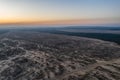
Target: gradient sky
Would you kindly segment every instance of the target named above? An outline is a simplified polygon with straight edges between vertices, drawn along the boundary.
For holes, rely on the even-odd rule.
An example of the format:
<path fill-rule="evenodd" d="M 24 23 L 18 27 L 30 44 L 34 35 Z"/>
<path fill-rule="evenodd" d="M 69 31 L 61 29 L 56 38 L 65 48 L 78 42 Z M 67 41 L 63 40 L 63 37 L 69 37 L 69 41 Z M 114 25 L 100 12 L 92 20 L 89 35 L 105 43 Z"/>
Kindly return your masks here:
<path fill-rule="evenodd" d="M 48 25 L 82 25 L 97 24 L 95 25 L 104 24 L 119 24 L 120 22 L 120 0 L 0 0 L 0 24 L 31 24 Z"/>

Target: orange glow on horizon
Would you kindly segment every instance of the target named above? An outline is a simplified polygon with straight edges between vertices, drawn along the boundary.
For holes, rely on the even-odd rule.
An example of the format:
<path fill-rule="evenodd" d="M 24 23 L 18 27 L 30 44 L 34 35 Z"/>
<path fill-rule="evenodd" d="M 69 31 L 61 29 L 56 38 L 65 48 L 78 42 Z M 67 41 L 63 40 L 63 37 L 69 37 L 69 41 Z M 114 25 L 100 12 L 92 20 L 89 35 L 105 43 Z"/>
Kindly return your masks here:
<path fill-rule="evenodd" d="M 12 25 L 10 24 L 15 25 L 13 24 L 18 25 L 23 25 L 21 24 L 26 25 L 70 25 L 79 24 L 77 25 L 81 24 L 79 25 L 83 24 L 81 25 L 88 24 L 101 24 L 115 22 L 109 19 L 80 19 L 76 20 L 78 19 L 73 20 L 75 19 L 71 20 L 73 19 L 69 20 L 36 20 L 32 19 L 34 20 L 30 19 L 0 19 L 0 25 Z"/>

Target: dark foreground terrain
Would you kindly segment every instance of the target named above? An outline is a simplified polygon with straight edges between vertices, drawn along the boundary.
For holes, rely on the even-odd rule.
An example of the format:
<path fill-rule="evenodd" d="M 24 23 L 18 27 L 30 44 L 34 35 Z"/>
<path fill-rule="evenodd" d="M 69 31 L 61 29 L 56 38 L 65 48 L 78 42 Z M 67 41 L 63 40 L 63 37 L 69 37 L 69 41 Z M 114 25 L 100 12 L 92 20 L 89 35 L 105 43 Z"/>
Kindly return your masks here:
<path fill-rule="evenodd" d="M 115 43 L 100 40 L 87 38 L 79 37 L 68 36 L 51 34 L 47 33 L 31 32 L 27 31 L 22 32 L 22 31 L 17 32 L 13 31 L 15 32 L 8 32 L 0 35 L 0 80 L 120 80 L 120 46 Z"/>

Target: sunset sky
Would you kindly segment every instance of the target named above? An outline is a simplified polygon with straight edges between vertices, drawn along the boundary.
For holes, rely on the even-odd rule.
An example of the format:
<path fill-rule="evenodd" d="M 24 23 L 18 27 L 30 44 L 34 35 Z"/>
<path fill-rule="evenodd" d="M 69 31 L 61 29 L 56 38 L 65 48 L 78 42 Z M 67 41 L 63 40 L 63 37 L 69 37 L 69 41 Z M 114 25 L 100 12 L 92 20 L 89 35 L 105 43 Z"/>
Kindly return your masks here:
<path fill-rule="evenodd" d="M 86 25 L 93 24 L 97 25 L 104 24 L 120 24 L 120 0 L 0 0 L 0 25 L 18 24 L 18 25 L 22 24 L 35 25 Z"/>

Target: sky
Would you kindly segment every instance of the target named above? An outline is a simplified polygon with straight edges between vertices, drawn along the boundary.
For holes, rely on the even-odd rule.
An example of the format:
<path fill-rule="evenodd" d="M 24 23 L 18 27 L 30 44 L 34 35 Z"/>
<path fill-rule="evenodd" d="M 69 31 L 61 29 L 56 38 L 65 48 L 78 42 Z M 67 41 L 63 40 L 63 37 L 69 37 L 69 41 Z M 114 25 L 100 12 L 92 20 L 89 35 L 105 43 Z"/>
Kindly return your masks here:
<path fill-rule="evenodd" d="M 107 25 L 114 24 L 120 24 L 120 0 L 0 0 L 0 25 L 8 25 L 12 24 L 19 25 L 23 24 L 24 25 L 103 25 L 109 24 Z"/>

